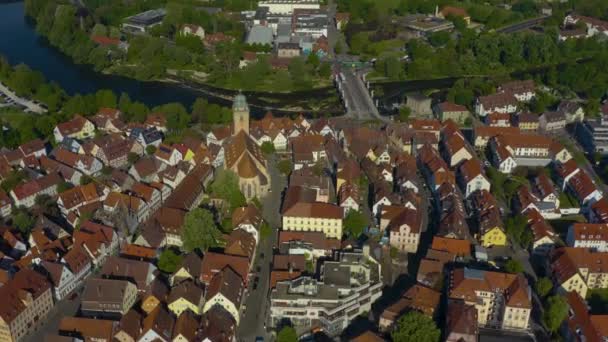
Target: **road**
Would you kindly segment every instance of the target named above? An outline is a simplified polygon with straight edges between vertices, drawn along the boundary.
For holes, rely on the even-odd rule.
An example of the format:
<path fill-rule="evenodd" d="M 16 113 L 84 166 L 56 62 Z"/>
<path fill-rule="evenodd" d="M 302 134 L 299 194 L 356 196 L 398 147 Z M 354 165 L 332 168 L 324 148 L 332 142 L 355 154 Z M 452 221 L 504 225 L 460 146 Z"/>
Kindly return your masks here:
<path fill-rule="evenodd" d="M 342 83 L 347 104 L 347 116 L 359 120 L 368 120 L 377 119 L 383 121 L 388 121 L 388 119 L 381 116 L 378 111 L 364 83 L 361 79 L 358 74 L 349 69 L 341 69 L 345 79 Z"/>
<path fill-rule="evenodd" d="M 535 18 L 531 19 L 518 23 L 501 28 L 496 30 L 496 32 L 501 33 L 513 33 L 528 29 L 538 25 L 545 21 L 546 19 L 550 17 L 551 16 L 542 16 L 544 17 Z"/>
<path fill-rule="evenodd" d="M 270 270 L 273 252 L 273 247 L 276 243 L 278 230 L 281 224 L 280 209 L 282 192 L 286 185 L 286 177 L 281 174 L 276 167 L 276 159 L 272 158 L 269 162 L 269 166 L 268 170 L 271 178 L 271 191 L 263 201 L 263 218 L 270 224 L 273 229 L 273 234 L 268 237 L 262 238 L 256 252 L 256 256 L 253 269 L 252 270 L 253 276 L 259 278 L 257 287 L 254 291 L 253 286 L 254 281 L 250 281 L 249 288 L 249 292 L 246 296 L 244 303 L 246 308 L 242 315 L 240 323 L 237 331 L 238 341 L 254 341 L 257 336 L 263 336 L 267 342 L 270 340 L 270 334 L 264 329 L 264 325 L 268 318 L 269 314 L 269 292 Z M 257 267 L 260 267 L 260 272 L 257 272 Z"/>
<path fill-rule="evenodd" d="M 0 83 L 0 92 L 10 98 L 13 102 L 26 108 L 26 112 L 27 111 L 40 114 L 48 111 L 40 105 L 36 103 L 31 100 L 25 99 L 18 96 L 10 89 L 1 82 Z"/>

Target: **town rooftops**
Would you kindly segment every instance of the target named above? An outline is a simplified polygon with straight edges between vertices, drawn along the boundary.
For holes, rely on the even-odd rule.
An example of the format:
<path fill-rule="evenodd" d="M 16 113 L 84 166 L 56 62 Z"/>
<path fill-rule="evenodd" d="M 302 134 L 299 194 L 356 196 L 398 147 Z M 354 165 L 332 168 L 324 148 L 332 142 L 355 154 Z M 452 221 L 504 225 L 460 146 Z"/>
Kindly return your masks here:
<path fill-rule="evenodd" d="M 50 289 L 51 285 L 41 274 L 29 269 L 22 269 L 16 273 L 12 279 L 0 287 L 0 298 L 2 298 L 2 305 L 0 305 L 0 318 L 6 323 L 10 323 L 27 308 L 24 296 L 29 295 L 35 300 L 45 292 Z"/>
<path fill-rule="evenodd" d="M 478 302 L 478 296 L 477 291 L 493 292 L 500 291 L 504 293 L 506 306 L 531 309 L 531 291 L 526 279 L 522 274 L 513 274 L 487 271 L 465 267 L 455 269 L 451 274 L 450 280 L 449 297 L 455 299 L 461 299 L 467 302 Z"/>
<path fill-rule="evenodd" d="M 518 103 L 518 101 L 512 93 L 497 93 L 489 95 L 478 97 L 478 103 L 482 104 L 485 110 L 492 110 L 496 108 L 500 108 L 508 106 L 516 106 Z"/>
<path fill-rule="evenodd" d="M 432 242 L 431 248 L 435 250 L 446 251 L 459 256 L 469 256 L 471 253 L 471 243 L 466 240 L 454 239 L 446 238 L 435 236 Z"/>
<path fill-rule="evenodd" d="M 329 219 L 343 219 L 343 208 L 333 204 L 325 203 L 306 203 L 298 202 L 291 206 L 291 207 L 284 211 L 283 215 L 293 217 L 309 217 Z"/>
<path fill-rule="evenodd" d="M 73 317 L 63 317 L 60 322 L 58 329 L 60 333 L 80 336 L 86 341 L 112 341 L 115 322 L 114 321 L 95 318 Z"/>
<path fill-rule="evenodd" d="M 80 115 L 75 115 L 73 119 L 69 120 L 70 121 L 63 122 L 57 125 L 57 128 L 62 135 L 65 136 L 73 134 L 79 132 L 83 129 L 85 125 L 88 120 Z"/>
<path fill-rule="evenodd" d="M 27 182 L 16 186 L 13 190 L 15 197 L 19 200 L 35 195 L 44 190 L 57 185 L 62 182 L 61 177 L 56 173 L 52 173 L 41 177 Z"/>
<path fill-rule="evenodd" d="M 204 255 L 201 265 L 201 279 L 204 283 L 208 284 L 215 274 L 219 273 L 224 267 L 229 266 L 233 270 L 246 282 L 248 278 L 249 266 L 249 259 L 246 257 L 229 255 L 213 252 L 209 252 Z"/>

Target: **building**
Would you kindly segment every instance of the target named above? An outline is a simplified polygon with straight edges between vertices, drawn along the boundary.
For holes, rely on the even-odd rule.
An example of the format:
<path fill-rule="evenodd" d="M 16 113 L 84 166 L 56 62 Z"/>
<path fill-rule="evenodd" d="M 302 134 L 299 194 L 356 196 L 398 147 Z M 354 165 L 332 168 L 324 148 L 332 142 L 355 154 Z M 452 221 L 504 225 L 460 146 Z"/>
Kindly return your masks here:
<path fill-rule="evenodd" d="M 557 133 L 561 131 L 565 128 L 566 124 L 566 118 L 563 112 L 556 111 L 552 111 L 550 112 L 546 112 L 542 113 L 539 117 L 539 127 L 543 132 L 548 133 Z"/>
<path fill-rule="evenodd" d="M 201 315 L 201 311 L 204 301 L 204 292 L 202 288 L 197 285 L 191 280 L 185 280 L 173 287 L 167 301 L 168 309 L 178 317 L 184 312 L 188 310 L 197 315 Z"/>
<path fill-rule="evenodd" d="M 588 248 L 600 252 L 608 252 L 608 224 L 602 223 L 574 223 L 569 227 L 566 239 L 566 246 L 580 248 Z"/>
<path fill-rule="evenodd" d="M 154 10 L 149 10 L 135 15 L 130 17 L 126 18 L 124 23 L 122 25 L 123 29 L 132 33 L 146 33 L 149 28 L 156 26 L 161 24 L 166 14 L 166 9 L 156 9 Z"/>
<path fill-rule="evenodd" d="M 319 0 L 265 0 L 258 2 L 258 8 L 264 7 L 268 8 L 268 13 L 288 15 L 292 15 L 296 9 L 305 9 L 320 10 L 320 4 Z"/>
<path fill-rule="evenodd" d="M 216 306 L 219 306 L 228 312 L 237 323 L 238 324 L 240 317 L 239 311 L 242 298 L 245 288 L 243 279 L 229 266 L 223 268 L 220 272 L 213 276 L 207 290 L 205 298 L 205 303 L 203 309 L 204 314 Z"/>
<path fill-rule="evenodd" d="M 477 310 L 477 325 L 498 329 L 519 330 L 528 331 L 532 304 L 531 290 L 525 277 L 521 274 L 511 274 L 480 270 L 465 267 L 452 270 L 449 281 L 449 306 L 453 302 L 463 302 L 468 305 L 474 306 Z"/>
<path fill-rule="evenodd" d="M 235 136 L 241 131 L 248 135 L 249 131 L 250 123 L 249 124 L 250 116 L 250 111 L 245 96 L 239 93 L 234 99 L 232 108 L 233 114 L 233 124 L 232 135 Z"/>
<path fill-rule="evenodd" d="M 460 105 L 450 102 L 443 102 L 433 106 L 433 112 L 436 118 L 443 122 L 447 120 L 452 120 L 460 124 L 464 124 L 467 119 L 471 117 L 471 114 L 468 109 L 464 106 Z"/>
<path fill-rule="evenodd" d="M 0 298 L 2 298 L 2 305 L 0 305 L 0 341 L 13 342 L 22 340 L 24 336 L 38 328 L 41 323 L 46 322 L 46 318 L 53 306 L 53 297 L 50 283 L 41 274 L 29 269 L 22 269 L 15 274 L 13 278 L 0 287 Z"/>
<path fill-rule="evenodd" d="M 267 168 L 266 160 L 262 153 L 260 148 L 250 136 L 243 130 L 239 130 L 237 134 L 228 141 L 225 146 L 225 168 L 234 172 L 239 177 L 239 186 L 242 192 L 248 200 L 255 198 L 262 199 L 267 193 L 270 186 L 270 180 Z"/>
<path fill-rule="evenodd" d="M 299 43 L 284 42 L 283 43 L 279 43 L 277 47 L 277 56 L 280 58 L 292 58 L 300 56 L 301 52 L 301 49 Z"/>
<path fill-rule="evenodd" d="M 343 208 L 333 204 L 316 202 L 312 203 L 298 202 L 286 207 L 284 203 L 282 222 L 282 229 L 286 231 L 323 232 L 329 238 L 342 239 L 342 230 Z"/>
<path fill-rule="evenodd" d="M 464 190 L 465 198 L 469 198 L 470 195 L 477 191 L 481 191 L 483 190 L 490 191 L 491 184 L 484 174 L 482 166 L 481 161 L 477 159 L 469 159 L 460 166 L 459 171 L 459 178 L 462 190 Z"/>
<path fill-rule="evenodd" d="M 382 331 L 390 331 L 402 315 L 409 311 L 416 311 L 428 316 L 433 319 L 439 306 L 440 302 L 441 293 L 435 290 L 416 284 L 409 288 L 402 296 L 399 300 L 384 310 L 380 317 L 379 326 Z"/>
<path fill-rule="evenodd" d="M 501 84 L 498 88 L 498 93 L 504 93 L 513 95 L 519 102 L 528 102 L 532 100 L 535 96 L 535 84 L 533 80 L 524 80 L 520 81 L 518 80 L 516 81 L 512 81 Z"/>
<path fill-rule="evenodd" d="M 93 137 L 95 129 L 95 127 L 92 122 L 77 114 L 73 119 L 59 124 L 54 128 L 53 132 L 55 140 L 58 144 L 66 138 L 72 138 L 81 140 L 88 138 Z"/>
<path fill-rule="evenodd" d="M 199 37 L 201 40 L 205 38 L 205 30 L 201 26 L 190 24 L 185 24 L 182 26 L 181 33 L 183 35 L 191 35 Z"/>
<path fill-rule="evenodd" d="M 329 20 L 327 11 L 319 9 L 297 9 L 293 11 L 292 22 L 292 31 L 295 36 L 309 36 L 316 40 L 317 39 L 328 36 L 328 28 Z"/>
<path fill-rule="evenodd" d="M 464 8 L 451 6 L 444 6 L 441 10 L 436 13 L 436 16 L 441 18 L 446 19 L 450 17 L 459 17 L 463 19 L 466 24 L 466 25 L 470 25 L 471 21 L 470 15 L 467 12 Z"/>
<path fill-rule="evenodd" d="M 421 211 L 404 207 L 403 207 L 399 214 L 390 221 L 386 229 L 389 231 L 389 242 L 391 247 L 395 247 L 401 252 L 412 253 L 416 253 L 419 245 L 422 230 L 421 223 L 422 225 Z"/>
<path fill-rule="evenodd" d="M 10 192 L 10 195 L 14 201 L 15 207 L 23 206 L 27 208 L 30 208 L 34 206 L 36 197 L 43 195 L 47 195 L 52 197 L 57 195 L 57 187 L 62 181 L 61 177 L 56 173 L 51 173 L 49 174 L 18 185 Z"/>
<path fill-rule="evenodd" d="M 118 318 L 127 313 L 137 300 L 138 289 L 133 283 L 125 280 L 103 279 L 87 279 L 81 299 L 81 310 L 83 314 L 87 316 L 98 317 Z"/>
<path fill-rule="evenodd" d="M 271 27 L 260 25 L 254 25 L 249 31 L 247 36 L 246 43 L 251 45 L 255 44 L 260 45 L 265 45 L 270 46 L 273 42 L 273 31 Z"/>
<path fill-rule="evenodd" d="M 89 318 L 77 317 L 63 317 L 59 323 L 58 332 L 63 337 L 70 336 L 66 338 L 73 338 L 73 340 L 68 341 L 112 341 L 113 333 L 115 322 L 111 320 Z M 46 341 L 54 341 L 56 340 L 46 339 Z"/>
<path fill-rule="evenodd" d="M 590 249 L 583 248 L 563 247 L 554 251 L 551 261 L 552 277 L 558 289 L 563 293 L 571 291 L 575 291 L 584 298 L 589 289 L 608 288 L 608 253 L 604 252 L 595 252 Z"/>
<path fill-rule="evenodd" d="M 279 281 L 270 294 L 270 326 L 276 327 L 286 320 L 290 321 L 296 329 L 309 330 L 314 327 L 322 329 L 327 334 L 331 336 L 339 335 L 357 316 L 370 311 L 372 305 L 381 295 L 382 284 L 380 266 L 374 260 L 360 252 L 345 252 L 338 255 L 334 261 L 325 261 L 322 266 L 319 279 L 308 276 L 301 276 L 293 280 Z"/>
<path fill-rule="evenodd" d="M 604 154 L 608 153 L 608 117 L 604 115 L 599 119 L 588 119 L 576 126 L 576 133 L 577 139 L 587 152 L 592 153 L 598 152 Z"/>
<path fill-rule="evenodd" d="M 492 159 L 495 166 L 503 173 L 511 173 L 517 166 L 538 167 L 543 167 L 547 165 L 551 162 L 553 157 L 551 148 L 553 145 L 553 140 L 545 136 L 534 134 L 510 134 L 506 135 L 499 135 L 491 139 L 490 146 L 492 153 Z"/>
<path fill-rule="evenodd" d="M 514 113 L 517 111 L 518 101 L 516 97 L 512 94 L 508 93 L 497 93 L 490 95 L 486 96 L 482 96 L 478 98 L 475 106 L 475 111 L 478 116 L 484 117 L 490 113 L 496 112 L 499 113 Z"/>
<path fill-rule="evenodd" d="M 585 113 L 583 107 L 581 103 L 569 100 L 562 100 L 557 107 L 557 111 L 562 113 L 565 115 L 567 124 L 578 122 L 583 122 L 585 117 Z"/>
<path fill-rule="evenodd" d="M 446 342 L 477 342 L 479 333 L 478 322 L 478 316 L 476 306 L 467 304 L 463 301 L 451 301 L 448 305 L 446 316 L 445 333 Z"/>

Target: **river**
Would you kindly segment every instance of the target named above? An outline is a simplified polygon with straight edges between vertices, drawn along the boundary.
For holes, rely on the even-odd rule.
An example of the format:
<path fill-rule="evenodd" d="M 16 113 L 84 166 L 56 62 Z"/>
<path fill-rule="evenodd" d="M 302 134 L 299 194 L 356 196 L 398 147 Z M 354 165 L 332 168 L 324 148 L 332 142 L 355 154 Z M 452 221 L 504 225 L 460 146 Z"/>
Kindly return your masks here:
<path fill-rule="evenodd" d="M 0 0 L 0 55 L 4 55 L 12 65 L 23 63 L 35 70 L 39 71 L 50 81 L 57 82 L 70 96 L 77 93 L 84 94 L 95 92 L 100 89 L 111 89 L 118 95 L 125 92 L 134 100 L 142 102 L 151 107 L 171 102 L 179 102 L 189 108 L 197 97 L 204 97 L 211 103 L 230 105 L 230 101 L 222 97 L 214 96 L 199 89 L 208 87 L 196 86 L 188 87 L 177 84 L 158 82 L 144 82 L 124 77 L 99 73 L 85 65 L 77 65 L 68 57 L 50 45 L 45 38 L 38 34 L 35 29 L 35 23 L 24 15 L 24 2 L 8 2 Z M 335 91 L 331 88 L 288 94 L 246 93 L 254 116 L 259 116 L 266 112 L 268 107 L 280 107 L 301 103 L 305 109 L 307 99 L 327 98 L 330 104 L 324 111 L 335 114 L 339 114 L 339 104 L 333 99 Z M 233 92 L 216 90 L 225 94 Z M 273 112 L 282 112 L 273 108 Z"/>

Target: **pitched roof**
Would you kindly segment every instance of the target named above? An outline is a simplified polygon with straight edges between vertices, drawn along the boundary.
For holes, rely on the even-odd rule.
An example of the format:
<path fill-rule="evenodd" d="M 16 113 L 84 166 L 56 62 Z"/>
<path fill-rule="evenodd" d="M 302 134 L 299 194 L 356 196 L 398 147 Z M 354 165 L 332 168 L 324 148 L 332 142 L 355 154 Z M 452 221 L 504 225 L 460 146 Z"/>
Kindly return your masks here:
<path fill-rule="evenodd" d="M 472 335 L 476 337 L 478 334 L 478 316 L 476 306 L 467 304 L 462 301 L 450 301 L 448 305 L 446 317 L 446 337 L 453 333 L 457 336 L 462 335 Z"/>
<path fill-rule="evenodd" d="M 75 115 L 74 118 L 68 121 L 58 124 L 57 128 L 62 135 L 65 136 L 76 133 L 81 131 L 88 120 L 80 115 Z"/>
<path fill-rule="evenodd" d="M 467 240 L 463 240 L 446 238 L 435 236 L 432 242 L 431 248 L 435 250 L 445 251 L 461 256 L 469 256 L 471 253 L 471 243 Z"/>
<path fill-rule="evenodd" d="M 480 270 L 465 267 L 453 270 L 450 280 L 449 297 L 455 299 L 461 299 L 470 302 L 478 302 L 478 296 L 476 291 L 483 291 L 490 292 L 501 291 L 505 296 L 507 306 L 531 309 L 531 293 L 526 278 L 521 274 L 512 274 Z"/>
<path fill-rule="evenodd" d="M 232 212 L 231 222 L 233 227 L 237 227 L 242 224 L 249 224 L 255 227 L 259 227 L 262 221 L 262 217 L 259 211 L 253 204 L 249 204 L 248 206 L 244 207 L 237 208 Z"/>
<path fill-rule="evenodd" d="M 87 341 L 112 341 L 113 335 L 114 321 L 95 318 L 73 317 L 63 317 L 60 321 L 58 330 L 62 333 L 71 334 L 75 334 L 82 337 Z"/>
<path fill-rule="evenodd" d="M 25 303 L 22 299 L 24 294 L 27 293 L 35 300 L 48 290 L 50 289 L 51 285 L 42 275 L 30 269 L 25 268 L 17 272 L 12 279 L 0 287 L 0 297 L 3 303 L 0 307 L 0 316 L 6 323 L 10 323 L 27 308 Z"/>
<path fill-rule="evenodd" d="M 209 284 L 206 295 L 206 299 L 209 300 L 218 294 L 222 295 L 236 306 L 240 306 L 242 296 L 244 288 L 244 284 L 242 279 L 230 266 L 226 266 L 218 273 L 214 275 Z"/>
<path fill-rule="evenodd" d="M 244 256 L 250 258 L 248 259 L 253 260 L 256 243 L 255 237 L 252 234 L 241 229 L 237 229 L 232 231 L 229 235 L 224 249 L 224 253 L 232 255 Z"/>
<path fill-rule="evenodd" d="M 52 173 L 16 186 L 13 190 L 15 197 L 20 200 L 35 195 L 44 190 L 57 185 L 62 182 L 61 177 L 56 173 Z"/>
<path fill-rule="evenodd" d="M 195 341 L 196 334 L 197 330 L 199 324 L 198 319 L 190 310 L 186 310 L 178 317 L 175 323 L 173 333 L 173 337 L 174 339 L 179 336 L 181 336 L 187 341 Z"/>
<path fill-rule="evenodd" d="M 343 208 L 333 204 L 316 202 L 318 203 L 306 203 L 298 202 L 283 212 L 283 216 L 302 217 L 309 217 L 329 219 L 341 219 L 343 216 Z"/>
<path fill-rule="evenodd" d="M 215 274 L 220 272 L 224 267 L 229 266 L 245 281 L 248 277 L 249 267 L 249 261 L 246 257 L 227 255 L 214 252 L 209 252 L 204 255 L 201 267 L 201 280 L 205 283 L 209 283 Z"/>
<path fill-rule="evenodd" d="M 166 303 L 172 303 L 180 299 L 184 299 L 193 304 L 197 306 L 201 302 L 204 292 L 202 288 L 198 286 L 191 280 L 188 280 L 181 282 L 172 288 Z"/>

